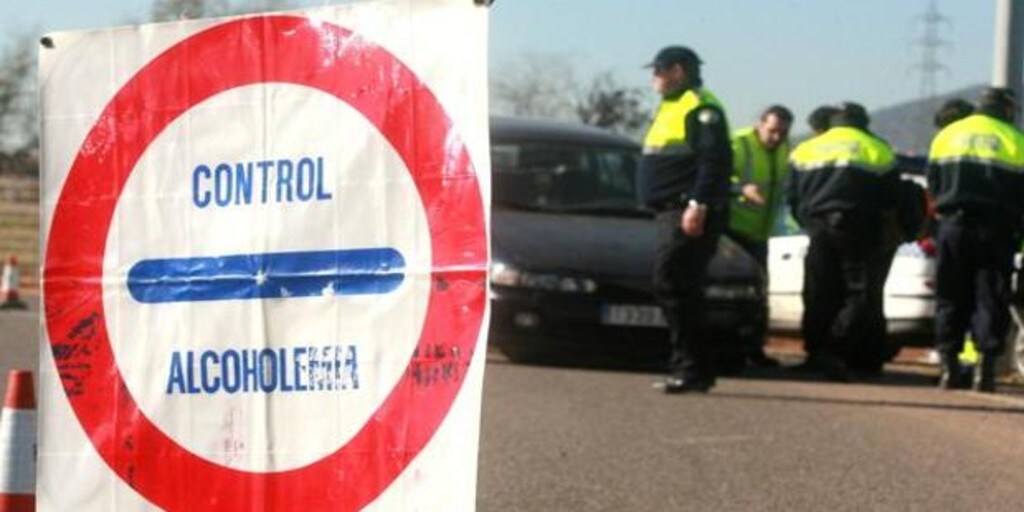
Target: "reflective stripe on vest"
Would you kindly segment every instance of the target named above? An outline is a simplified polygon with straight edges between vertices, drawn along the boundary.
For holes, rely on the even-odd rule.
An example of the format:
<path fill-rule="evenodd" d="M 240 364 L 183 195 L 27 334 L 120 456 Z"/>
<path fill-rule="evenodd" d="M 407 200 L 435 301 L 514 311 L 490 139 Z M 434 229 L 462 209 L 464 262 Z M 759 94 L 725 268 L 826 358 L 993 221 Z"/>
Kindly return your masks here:
<path fill-rule="evenodd" d="M 1013 172 L 1024 173 L 1024 134 L 1011 125 L 995 118 L 980 114 L 975 114 L 949 125 L 937 134 L 930 147 L 929 161 L 940 165 L 950 163 L 970 162 L 1003 169 Z"/>
<path fill-rule="evenodd" d="M 793 169 L 799 172 L 803 172 L 832 167 L 839 168 L 856 167 L 863 170 L 880 174 L 887 172 L 895 167 L 895 158 L 888 144 L 858 129 L 849 127 L 835 127 L 818 136 L 801 143 L 793 152 L 790 159 Z"/>
<path fill-rule="evenodd" d="M 690 89 L 677 98 L 670 100 L 663 100 L 660 104 L 644 141 L 643 153 L 649 155 L 688 155 L 694 152 L 687 142 L 686 125 L 686 117 L 692 111 L 704 105 L 711 105 L 721 108 L 717 99 L 709 92 L 703 89 Z"/>

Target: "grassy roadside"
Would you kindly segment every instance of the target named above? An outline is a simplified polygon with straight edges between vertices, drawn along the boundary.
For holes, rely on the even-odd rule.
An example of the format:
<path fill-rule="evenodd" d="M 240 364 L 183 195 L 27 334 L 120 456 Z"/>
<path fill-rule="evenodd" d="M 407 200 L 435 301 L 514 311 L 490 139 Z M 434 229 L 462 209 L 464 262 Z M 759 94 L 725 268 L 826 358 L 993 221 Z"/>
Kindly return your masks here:
<path fill-rule="evenodd" d="M 40 266 L 39 249 L 39 187 L 38 180 L 31 178 L 0 176 L 0 256 L 5 261 L 11 254 L 17 259 L 22 288 L 34 289 L 38 287 L 38 275 Z"/>

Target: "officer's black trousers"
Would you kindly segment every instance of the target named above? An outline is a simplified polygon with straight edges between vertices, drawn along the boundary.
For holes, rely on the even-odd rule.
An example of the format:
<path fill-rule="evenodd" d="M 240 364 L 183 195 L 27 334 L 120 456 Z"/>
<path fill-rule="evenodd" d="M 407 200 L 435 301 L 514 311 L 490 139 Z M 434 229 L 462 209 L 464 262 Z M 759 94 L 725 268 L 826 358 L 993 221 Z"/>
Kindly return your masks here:
<path fill-rule="evenodd" d="M 879 370 L 886 356 L 886 323 L 884 315 L 884 285 L 892 258 L 893 250 L 880 247 L 881 237 L 880 220 L 875 216 L 842 212 L 833 213 L 809 219 L 807 225 L 810 242 L 804 265 L 805 278 L 802 297 L 804 305 L 802 328 L 806 349 L 811 356 L 826 355 L 841 358 L 854 368 Z"/>
<path fill-rule="evenodd" d="M 938 254 L 936 274 L 936 301 L 935 324 L 936 348 L 943 356 L 954 357 L 961 351 L 966 331 L 970 327 L 977 349 L 984 354 L 996 355 L 1001 351 L 1009 325 L 1010 284 L 1014 254 L 1019 246 L 1019 236 L 1005 223 L 959 213 L 944 217 L 939 222 L 937 236 Z"/>
<path fill-rule="evenodd" d="M 669 370 L 672 375 L 685 379 L 708 379 L 714 377 L 713 350 L 712 341 L 708 338 L 704 291 L 708 265 L 716 251 L 719 235 L 724 230 L 728 211 L 709 211 L 703 236 L 687 237 L 680 228 L 681 211 L 677 209 L 659 213 L 657 217 L 658 225 L 658 244 L 653 273 L 655 295 L 663 309 L 670 329 L 671 352 L 669 362 Z"/>

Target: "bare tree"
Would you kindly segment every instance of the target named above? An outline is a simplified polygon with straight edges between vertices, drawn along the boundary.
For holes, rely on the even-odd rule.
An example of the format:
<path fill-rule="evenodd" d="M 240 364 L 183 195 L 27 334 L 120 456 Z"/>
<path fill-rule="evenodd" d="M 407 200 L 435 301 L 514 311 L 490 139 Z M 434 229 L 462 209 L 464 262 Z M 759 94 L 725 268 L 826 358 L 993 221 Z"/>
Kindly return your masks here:
<path fill-rule="evenodd" d="M 222 15 L 227 7 L 227 2 L 223 0 L 155 0 L 149 16 L 155 22 L 172 22 L 177 19 L 190 19 L 201 17 Z"/>
<path fill-rule="evenodd" d="M 37 173 L 38 119 L 35 91 L 35 49 L 34 40 L 27 35 L 16 38 L 0 52 L 0 170 L 28 174 Z"/>
<path fill-rule="evenodd" d="M 610 72 L 605 72 L 594 78 L 588 91 L 581 95 L 576 104 L 576 113 L 580 121 L 584 123 L 610 129 L 617 132 L 631 134 L 635 133 L 647 122 L 648 112 L 643 100 L 643 94 L 640 89 L 625 87 L 617 83 Z"/>
<path fill-rule="evenodd" d="M 249 1 L 234 5 L 230 14 L 246 14 L 258 12 L 264 12 L 279 11 L 293 9 L 294 5 L 288 0 L 249 0 Z"/>
<path fill-rule="evenodd" d="M 546 54 L 524 54 L 502 68 L 493 81 L 491 86 L 493 107 L 496 113 L 521 117 L 541 117 L 563 119 L 572 119 L 575 114 L 574 100 L 578 87 L 569 59 L 563 56 Z"/>
<path fill-rule="evenodd" d="M 578 121 L 634 136 L 647 121 L 649 108 L 640 89 L 619 85 L 610 72 L 601 73 L 594 77 L 588 87 L 582 87 L 576 78 L 576 74 L 568 57 L 556 55 L 531 53 L 523 55 L 500 69 L 491 85 L 492 109 L 495 113 L 520 117 L 539 117 Z"/>

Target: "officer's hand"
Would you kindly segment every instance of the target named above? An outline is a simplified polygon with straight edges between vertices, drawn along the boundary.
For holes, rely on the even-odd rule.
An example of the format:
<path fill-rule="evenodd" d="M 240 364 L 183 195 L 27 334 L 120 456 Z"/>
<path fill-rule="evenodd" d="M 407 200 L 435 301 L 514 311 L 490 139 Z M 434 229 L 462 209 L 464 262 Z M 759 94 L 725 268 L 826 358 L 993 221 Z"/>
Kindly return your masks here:
<path fill-rule="evenodd" d="M 691 205 L 684 210 L 681 219 L 681 228 L 686 235 L 692 237 L 701 236 L 704 231 L 704 227 L 706 216 L 706 209 Z"/>
<path fill-rule="evenodd" d="M 765 197 L 761 193 L 759 188 L 756 184 L 750 183 L 743 186 L 741 190 L 743 197 L 757 205 L 763 205 L 767 202 Z"/>

